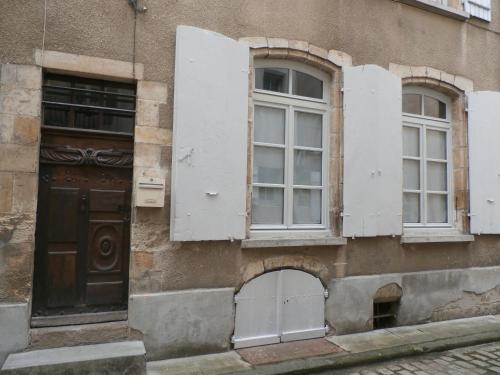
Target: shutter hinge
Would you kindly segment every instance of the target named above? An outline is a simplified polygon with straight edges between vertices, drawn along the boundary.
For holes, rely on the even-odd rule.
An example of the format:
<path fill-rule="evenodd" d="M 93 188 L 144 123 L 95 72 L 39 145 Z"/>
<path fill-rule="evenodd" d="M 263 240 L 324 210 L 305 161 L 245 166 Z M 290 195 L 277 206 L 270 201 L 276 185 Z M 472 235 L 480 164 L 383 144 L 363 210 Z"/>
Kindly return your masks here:
<path fill-rule="evenodd" d="M 233 299 L 235 304 L 237 304 L 239 301 L 239 296 L 237 295 L 235 295 Z"/>
<path fill-rule="evenodd" d="M 324 297 L 326 300 L 329 296 L 329 292 L 328 289 L 325 289 L 324 292 Z"/>
<path fill-rule="evenodd" d="M 231 342 L 234 346 L 235 341 L 235 337 L 234 334 L 231 338 Z"/>

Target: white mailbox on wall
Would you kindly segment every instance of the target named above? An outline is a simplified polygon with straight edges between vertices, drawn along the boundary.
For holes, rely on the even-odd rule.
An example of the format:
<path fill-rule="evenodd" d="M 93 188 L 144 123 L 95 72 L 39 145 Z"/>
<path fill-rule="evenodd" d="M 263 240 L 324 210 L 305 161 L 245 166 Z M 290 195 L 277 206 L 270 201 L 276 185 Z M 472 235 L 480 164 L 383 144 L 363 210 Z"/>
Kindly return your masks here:
<path fill-rule="evenodd" d="M 164 207 L 165 183 L 163 179 L 157 178 L 142 177 L 137 179 L 136 200 L 136 207 Z"/>

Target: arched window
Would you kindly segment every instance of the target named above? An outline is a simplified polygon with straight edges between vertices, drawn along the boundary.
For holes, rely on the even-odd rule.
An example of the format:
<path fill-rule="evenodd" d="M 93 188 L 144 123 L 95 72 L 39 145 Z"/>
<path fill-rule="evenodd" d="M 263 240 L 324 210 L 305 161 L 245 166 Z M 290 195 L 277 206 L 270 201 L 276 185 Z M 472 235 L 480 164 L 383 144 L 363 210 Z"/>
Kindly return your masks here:
<path fill-rule="evenodd" d="M 329 90 L 329 75 L 302 64 L 281 60 L 266 60 L 255 61 L 253 150 L 252 229 L 273 229 L 277 230 L 296 229 L 322 229 L 327 227 L 327 185 Z"/>
<path fill-rule="evenodd" d="M 448 97 L 440 93 L 420 87 L 408 86 L 403 89 L 403 220 L 406 227 L 418 226 L 433 227 L 448 227 L 453 225 L 451 215 L 453 207 L 452 193 L 451 136 L 451 103 Z"/>

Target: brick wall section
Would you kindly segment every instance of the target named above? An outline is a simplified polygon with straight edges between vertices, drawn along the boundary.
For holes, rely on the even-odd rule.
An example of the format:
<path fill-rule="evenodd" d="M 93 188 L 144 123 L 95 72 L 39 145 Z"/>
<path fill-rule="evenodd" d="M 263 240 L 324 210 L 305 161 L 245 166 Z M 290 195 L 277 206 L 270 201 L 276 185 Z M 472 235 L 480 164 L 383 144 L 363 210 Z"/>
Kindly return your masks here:
<path fill-rule="evenodd" d="M 38 155 L 40 136 L 41 86 L 41 69 L 36 66 L 5 64 L 0 66 L 0 302 L 18 302 L 30 300 L 31 294 L 33 264 L 35 223 L 37 196 L 37 185 Z"/>

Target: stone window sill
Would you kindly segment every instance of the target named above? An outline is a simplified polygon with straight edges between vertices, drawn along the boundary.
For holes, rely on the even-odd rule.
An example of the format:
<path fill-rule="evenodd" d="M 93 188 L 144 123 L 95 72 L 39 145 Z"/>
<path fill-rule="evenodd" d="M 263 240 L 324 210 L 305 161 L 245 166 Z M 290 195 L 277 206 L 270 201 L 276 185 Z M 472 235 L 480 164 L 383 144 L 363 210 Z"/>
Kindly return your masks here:
<path fill-rule="evenodd" d="M 318 246 L 342 246 L 347 244 L 347 239 L 340 237 L 336 237 L 329 235 L 330 236 L 298 237 L 286 237 L 282 236 L 270 237 L 261 236 L 244 240 L 241 243 L 241 248 L 265 248 L 288 247 Z"/>
<path fill-rule="evenodd" d="M 413 6 L 435 13 L 452 18 L 459 20 L 464 21 L 470 18 L 469 13 L 459 9 L 454 8 L 450 6 L 439 4 L 431 0 L 398 0 L 405 4 Z"/>
<path fill-rule="evenodd" d="M 401 236 L 401 243 L 404 244 L 434 243 L 444 243 L 467 242 L 474 242 L 474 236 L 469 234 L 453 233 L 424 233 L 420 234 L 408 233 Z"/>

